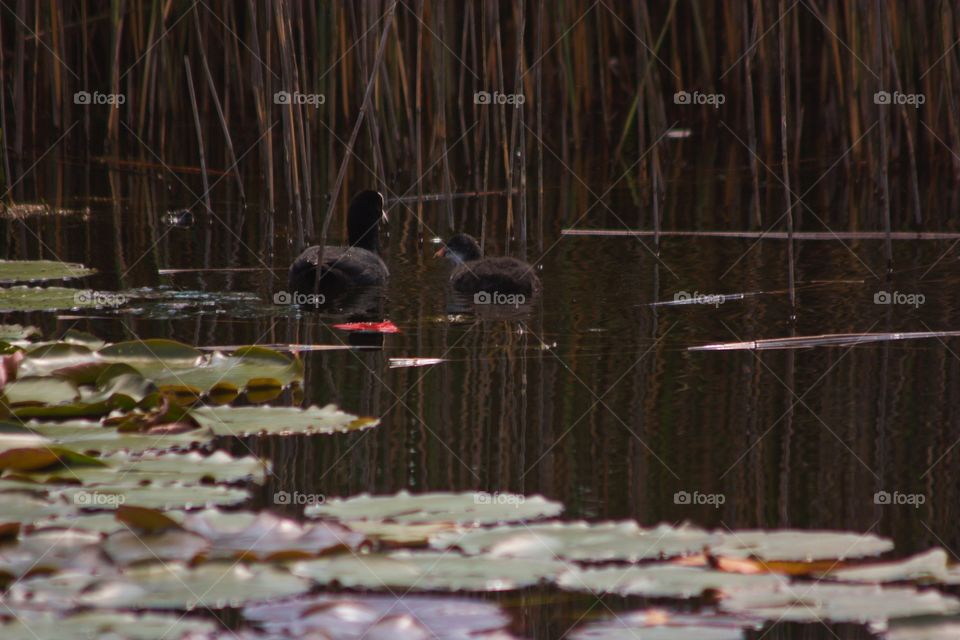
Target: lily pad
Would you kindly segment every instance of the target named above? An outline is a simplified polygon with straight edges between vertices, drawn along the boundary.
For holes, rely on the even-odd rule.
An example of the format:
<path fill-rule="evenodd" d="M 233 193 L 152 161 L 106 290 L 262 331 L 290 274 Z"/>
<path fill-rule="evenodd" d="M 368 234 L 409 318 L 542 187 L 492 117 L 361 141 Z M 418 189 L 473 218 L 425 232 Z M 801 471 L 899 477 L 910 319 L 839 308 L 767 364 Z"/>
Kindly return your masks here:
<path fill-rule="evenodd" d="M 84 267 L 82 264 L 43 260 L 26 260 L 18 261 L 0 260 L 0 283 L 25 282 L 52 280 L 62 280 L 83 277 L 95 273 L 94 269 Z"/>
<path fill-rule="evenodd" d="M 272 435 L 289 434 L 341 433 L 370 428 L 380 422 L 374 418 L 361 418 L 341 411 L 331 404 L 321 408 L 313 406 L 307 409 L 301 409 L 293 407 L 216 407 L 206 406 L 192 410 L 191 414 L 201 425 L 210 429 L 216 436 L 246 436 L 258 434 L 268 434 Z"/>
<path fill-rule="evenodd" d="M 285 570 L 266 565 L 248 565 L 233 563 L 206 563 L 193 569 L 182 563 L 165 563 L 131 567 L 115 575 L 95 577 L 67 571 L 54 576 L 41 576 L 20 581 L 10 588 L 9 598 L 12 603 L 34 602 L 52 608 L 88 607 L 109 609 L 127 607 L 159 609 L 220 609 L 300 594 L 310 589 L 309 581 L 292 575 Z"/>
<path fill-rule="evenodd" d="M 469 638 L 486 638 L 508 640 L 512 637 L 504 630 L 510 623 L 510 617 L 494 604 L 462 598 L 426 596 L 359 596 L 318 595 L 308 598 L 285 602 L 250 605 L 243 610 L 244 617 L 271 633 L 288 637 L 314 637 L 351 639 L 370 638 L 395 638 L 399 640 L 465 640 Z"/>
<path fill-rule="evenodd" d="M 394 495 L 375 496 L 364 494 L 345 499 L 328 499 L 324 504 L 306 506 L 305 515 L 335 518 L 343 521 L 360 520 L 379 520 L 413 524 L 422 523 L 450 522 L 468 524 L 487 524 L 533 520 L 558 515 L 564 507 L 559 503 L 548 500 L 539 495 L 529 496 L 475 492 L 456 493 L 440 492 L 417 494 L 402 491 Z"/>
<path fill-rule="evenodd" d="M 632 638 L 636 640 L 688 640 L 692 638 L 699 640 L 742 640 L 745 636 L 744 629 L 745 621 L 717 616 L 675 614 L 661 610 L 645 610 L 640 611 L 616 614 L 613 618 L 584 625 L 572 631 L 569 636 L 573 640 L 620 640 L 624 638 Z"/>
<path fill-rule="evenodd" d="M 343 587 L 375 589 L 402 588 L 425 590 L 474 591 L 503 591 L 523 588 L 557 577 L 566 565 L 557 561 L 525 559 L 511 559 L 480 557 L 466 557 L 451 553 L 415 552 L 399 551 L 383 555 L 367 555 L 347 554 L 294 563 L 291 570 L 294 574 L 311 579 L 321 584 L 337 583 Z"/>
<path fill-rule="evenodd" d="M 10 343 L 25 341 L 32 337 L 40 335 L 40 331 L 37 327 L 31 326 L 25 326 L 18 324 L 0 324 L 0 341 Z"/>
<path fill-rule="evenodd" d="M 957 568 L 948 566 L 948 553 L 940 548 L 934 548 L 923 553 L 897 561 L 867 564 L 859 566 L 835 569 L 825 575 L 829 579 L 844 582 L 873 583 L 881 583 L 901 581 L 917 581 L 955 584 L 960 583 L 960 572 Z"/>
<path fill-rule="evenodd" d="M 915 621 L 911 620 L 891 623 L 888 632 L 883 636 L 885 640 L 955 640 L 960 637 L 960 621 L 954 619 L 946 620 L 933 618 L 923 621 Z"/>
<path fill-rule="evenodd" d="M 749 575 L 660 564 L 649 565 L 584 569 L 569 567 L 558 580 L 558 585 L 565 589 L 598 593 L 612 593 L 622 595 L 639 595 L 651 597 L 690 598 L 700 597 L 707 589 L 727 593 L 750 588 L 772 590 L 784 582 L 783 578 L 770 574 Z"/>
<path fill-rule="evenodd" d="M 796 561 L 809 562 L 818 560 L 854 558 L 879 555 L 893 549 L 893 542 L 889 539 L 867 534 L 827 531 L 781 530 L 772 531 L 750 530 L 724 532 L 722 541 L 709 549 L 713 555 L 720 556 L 753 557 L 769 561 Z"/>
<path fill-rule="evenodd" d="M 102 563 L 96 546 L 101 540 L 101 535 L 92 532 L 68 530 L 48 530 L 23 536 L 14 544 L 8 544 L 0 547 L 0 578 L 5 577 L 11 579 L 31 575 L 50 573 L 65 569 L 86 567 L 90 572 Z"/>
<path fill-rule="evenodd" d="M 74 510 L 65 502 L 48 499 L 41 496 L 19 491 L 1 491 L 0 496 L 0 524 L 18 522 L 26 524 L 36 521 L 57 516 L 62 516 Z"/>
<path fill-rule="evenodd" d="M 812 583 L 784 583 L 773 589 L 739 591 L 720 601 L 720 607 L 728 612 L 762 619 L 801 622 L 821 622 L 881 623 L 889 619 L 929 615 L 945 615 L 960 612 L 960 600 L 933 590 L 920 591 L 910 587 L 885 587 L 874 585 L 851 585 Z"/>
<path fill-rule="evenodd" d="M 364 536 L 334 523 L 310 523 L 302 524 L 263 511 L 247 522 L 239 523 L 234 519 L 225 518 L 215 512 L 206 511 L 193 515 L 188 515 L 184 522 L 185 529 L 204 537 L 211 542 L 210 556 L 218 558 L 233 557 L 255 560 L 272 561 L 316 556 L 336 549 L 356 549 L 364 540 Z"/>
<path fill-rule="evenodd" d="M 6 640 L 33 640 L 62 637 L 66 629 L 73 638 L 123 638 L 127 640 L 153 640 L 157 638 L 173 639 L 212 633 L 219 628 L 215 623 L 207 620 L 171 614 L 135 614 L 123 612 L 88 612 L 59 617 L 55 613 L 24 610 L 16 610 L 14 619 L 0 623 L 0 635 Z"/>
<path fill-rule="evenodd" d="M 19 378 L 5 386 L 0 401 L 10 407 L 28 404 L 56 404 L 73 401 L 79 399 L 79 390 L 71 381 L 54 377 L 27 376 Z"/>
<path fill-rule="evenodd" d="M 164 450 L 177 448 L 184 449 L 196 444 L 204 444 L 212 440 L 213 434 L 205 429 L 198 429 L 181 433 L 167 433 L 163 434 L 130 432 L 122 432 L 112 427 L 104 427 L 99 422 L 87 420 L 70 420 L 56 423 L 32 421 L 24 423 L 30 430 L 54 443 L 85 453 L 99 452 L 104 453 L 123 451 L 134 453 L 153 449 Z"/>
<path fill-rule="evenodd" d="M 265 462 L 252 456 L 236 458 L 224 451 L 217 451 L 207 457 L 198 452 L 182 453 L 146 453 L 137 457 L 126 453 L 116 453 L 100 458 L 102 466 L 78 468 L 31 474 L 31 478 L 44 482 L 80 481 L 87 487 L 109 484 L 120 486 L 166 485 L 206 481 L 231 483 L 246 480 L 261 484 L 266 480 L 267 467 Z"/>
<path fill-rule="evenodd" d="M 76 289 L 59 287 L 37 287 L 18 286 L 0 288 L 0 311 L 48 311 L 65 309 L 88 308 L 95 308 L 95 300 L 78 296 L 81 292 Z"/>
<path fill-rule="evenodd" d="M 114 510 L 121 505 L 125 504 L 158 509 L 187 509 L 214 506 L 236 505 L 246 501 L 250 495 L 244 490 L 214 485 L 167 484 L 160 486 L 132 486 L 100 485 L 92 488 L 72 487 L 59 490 L 55 495 L 63 496 L 69 503 L 75 505 L 79 508 L 97 510 Z"/>
<path fill-rule="evenodd" d="M 220 352 L 205 353 L 183 344 L 168 340 L 153 339 L 112 344 L 99 350 L 96 354 L 107 361 L 124 362 L 161 387 L 169 386 L 194 388 L 202 392 L 208 392 L 218 386 L 246 387 L 253 379 L 268 379 L 274 381 L 281 387 L 303 378 L 303 366 L 301 362 L 275 351 L 258 347 L 245 347 L 228 354 Z"/>
<path fill-rule="evenodd" d="M 112 533 L 103 543 L 102 549 L 116 565 L 126 565 L 145 562 L 162 562 L 175 561 L 190 562 L 197 556 L 204 553 L 209 549 L 210 543 L 202 536 L 178 529 L 168 530 L 150 534 L 137 532 L 129 528 Z"/>
<path fill-rule="evenodd" d="M 633 521 L 590 523 L 583 522 L 554 522 L 507 526 L 463 532 L 450 532 L 438 534 L 430 539 L 430 546 L 439 549 L 455 547 L 470 555 L 483 554 L 496 557 L 562 558 L 579 561 L 596 562 L 616 560 L 632 562 L 694 553 L 718 539 L 716 535 L 695 527 L 662 525 L 651 529 L 641 528 Z"/>

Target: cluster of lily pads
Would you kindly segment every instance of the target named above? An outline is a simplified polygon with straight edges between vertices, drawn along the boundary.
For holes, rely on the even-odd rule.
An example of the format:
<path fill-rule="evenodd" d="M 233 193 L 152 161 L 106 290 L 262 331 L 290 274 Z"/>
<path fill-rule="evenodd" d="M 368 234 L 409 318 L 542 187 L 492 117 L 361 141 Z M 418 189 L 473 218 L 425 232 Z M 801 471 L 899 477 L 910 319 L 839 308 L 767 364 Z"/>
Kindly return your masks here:
<path fill-rule="evenodd" d="M 569 631 L 570 638 L 734 639 L 778 621 L 863 623 L 892 640 L 938 639 L 960 637 L 960 601 L 935 585 L 960 585 L 960 571 L 940 548 L 898 562 L 865 560 L 893 551 L 892 541 L 872 535 L 799 531 L 712 531 L 687 525 L 644 527 L 633 521 L 577 522 L 558 520 L 564 507 L 543 497 L 473 492 L 355 496 L 307 506 L 302 521 L 244 508 L 254 486 L 265 484 L 270 464 L 253 456 L 236 457 L 214 447 L 216 436 L 342 433 L 376 426 L 376 419 L 353 416 L 332 407 L 265 406 L 286 390 L 296 390 L 304 374 L 299 360 L 273 350 L 255 347 L 208 352 L 168 340 L 139 340 L 109 344 L 77 331 L 46 341 L 35 327 L 0 325 L 0 637 L 212 638 L 513 638 L 510 616 L 498 606 L 463 594 L 545 587 L 597 596 L 639 596 L 697 603 L 680 611 L 649 609 L 588 620 Z M 224 608 L 239 609 L 242 627 L 228 631 L 221 622 Z M 29 287 L 0 289 L 0 300 L 31 295 Z M 21 267 L 2 263 L 0 282 Z"/>

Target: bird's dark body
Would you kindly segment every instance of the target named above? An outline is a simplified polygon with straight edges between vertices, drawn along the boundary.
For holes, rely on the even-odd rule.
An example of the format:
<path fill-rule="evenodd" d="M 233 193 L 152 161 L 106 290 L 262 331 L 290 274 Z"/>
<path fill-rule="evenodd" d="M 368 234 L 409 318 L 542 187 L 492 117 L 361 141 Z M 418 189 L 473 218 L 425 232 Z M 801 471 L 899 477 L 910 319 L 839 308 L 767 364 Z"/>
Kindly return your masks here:
<path fill-rule="evenodd" d="M 481 292 L 508 294 L 522 294 L 530 297 L 540 290 L 540 282 L 530 265 L 520 260 L 509 257 L 491 257 L 473 260 L 457 266 L 451 274 L 450 281 L 454 289 L 460 292 L 470 294 Z"/>

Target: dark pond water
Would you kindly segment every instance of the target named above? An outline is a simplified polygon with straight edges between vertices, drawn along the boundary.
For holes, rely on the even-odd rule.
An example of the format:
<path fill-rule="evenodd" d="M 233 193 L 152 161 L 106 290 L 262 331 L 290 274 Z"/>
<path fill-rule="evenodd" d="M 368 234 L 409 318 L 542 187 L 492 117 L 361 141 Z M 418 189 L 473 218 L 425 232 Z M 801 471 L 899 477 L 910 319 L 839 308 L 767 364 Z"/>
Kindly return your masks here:
<path fill-rule="evenodd" d="M 353 435 L 222 442 L 237 454 L 249 450 L 272 459 L 275 472 L 254 505 L 296 515 L 299 507 L 273 504 L 275 491 L 342 496 L 371 492 L 479 489 L 546 496 L 563 502 L 567 519 L 636 518 L 642 525 L 688 521 L 713 528 L 830 528 L 892 536 L 900 556 L 938 545 L 959 550 L 957 468 L 960 463 L 960 340 L 947 338 L 787 350 L 689 351 L 689 347 L 711 343 L 851 332 L 947 331 L 960 327 L 960 264 L 949 242 L 894 242 L 894 280 L 888 282 L 882 241 L 807 241 L 796 244 L 797 309 L 794 322 L 787 292 L 787 243 L 779 240 L 663 238 L 658 255 L 652 238 L 560 236 L 562 228 L 649 228 L 650 212 L 637 206 L 622 182 L 594 207 L 610 180 L 582 185 L 561 173 L 545 193 L 542 237 L 533 221 L 526 246 L 505 237 L 506 198 L 455 200 L 456 226 L 478 234 L 483 206 L 487 212 L 487 253 L 523 254 L 538 267 L 544 290 L 526 312 L 507 318 L 450 313 L 446 265 L 433 258 L 433 237 L 451 232 L 443 203 L 425 203 L 423 244 L 411 209 L 393 206 L 384 253 L 392 273 L 381 315 L 401 328 L 377 349 L 305 351 L 304 404 L 335 402 L 349 412 L 382 417 L 380 427 Z M 263 235 L 266 213 L 215 200 L 213 219 L 197 207 L 195 223 L 185 229 L 150 223 L 166 210 L 189 205 L 182 189 L 137 176 L 97 171 L 63 181 L 60 205 L 89 208 L 89 215 L 45 216 L 3 223 L 4 258 L 58 257 L 94 266 L 101 272 L 85 286 L 162 294 L 159 301 L 141 300 L 119 314 L 6 314 L 4 320 L 35 323 L 52 335 L 75 326 L 106 339 L 167 337 L 202 346 L 287 343 L 344 346 L 349 336 L 328 326 L 340 317 L 302 313 L 269 303 L 285 285 L 286 268 L 295 252 L 279 213 L 272 255 Z M 665 228 L 743 229 L 744 171 L 712 174 L 696 164 L 668 184 Z M 645 601 L 534 590 L 506 596 L 487 596 L 509 606 L 518 631 L 537 637 L 559 637 L 579 619 L 637 606 Z M 847 188 L 828 180 L 808 199 L 831 229 L 850 228 Z M 862 628 L 780 625 L 767 638 L 870 637 Z M 667 305 L 679 294 L 752 294 L 717 304 Z M 924 295 L 921 306 L 875 304 L 880 291 Z M 392 361 L 408 358 L 441 358 L 440 365 L 394 368 Z M 875 493 L 885 491 L 923 504 L 877 504 Z M 158 274 L 161 269 L 219 269 L 227 266 L 250 270 Z M 825 230 L 808 211 L 801 223 L 809 230 Z M 809 168 L 809 185 L 831 165 Z M 770 224 L 784 208 L 772 197 Z M 343 229 L 341 213 L 330 229 L 338 239 Z M 367 186 L 356 176 L 346 189 Z"/>

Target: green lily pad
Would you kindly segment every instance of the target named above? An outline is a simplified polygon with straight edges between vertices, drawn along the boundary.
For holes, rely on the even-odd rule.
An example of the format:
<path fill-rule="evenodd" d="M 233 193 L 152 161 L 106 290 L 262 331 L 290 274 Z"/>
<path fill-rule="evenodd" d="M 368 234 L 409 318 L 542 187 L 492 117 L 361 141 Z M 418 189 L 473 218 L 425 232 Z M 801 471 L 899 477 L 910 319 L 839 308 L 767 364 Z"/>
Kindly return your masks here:
<path fill-rule="evenodd" d="M 79 399 L 79 391 L 74 383 L 68 380 L 52 377 L 45 377 L 30 376 L 21 377 L 7 385 L 4 389 L 0 401 L 10 407 L 28 404 L 56 404 L 70 402 Z"/>
<path fill-rule="evenodd" d="M 203 536 L 179 529 L 173 529 L 150 534 L 135 531 L 125 528 L 110 535 L 102 544 L 102 549 L 116 565 L 128 565 L 146 562 L 166 562 L 173 561 L 190 562 L 198 555 L 206 553 L 211 544 Z"/>
<path fill-rule="evenodd" d="M 304 599 L 246 606 L 243 611 L 243 616 L 277 637 L 346 638 L 394 638 L 398 640 L 465 640 L 469 638 L 496 640 L 508 640 L 512 638 L 504 629 L 512 622 L 502 609 L 491 603 L 463 598 L 406 595 L 402 596 L 317 595 Z"/>
<path fill-rule="evenodd" d="M 94 269 L 85 267 L 81 264 L 42 260 L 24 260 L 20 261 L 0 260 L 0 283 L 25 282 L 30 282 L 50 280 L 62 280 L 83 277 L 95 273 Z"/>
<path fill-rule="evenodd" d="M 154 640 L 158 638 L 173 639 L 212 634 L 219 628 L 213 621 L 176 615 L 140 614 L 107 611 L 78 613 L 66 616 L 59 616 L 54 613 L 28 610 L 15 610 L 16 618 L 0 623 L 0 635 L 6 640 L 37 640 L 41 638 L 52 638 L 63 637 L 65 630 L 69 630 L 69 636 L 76 638 L 122 638 L 126 640 Z"/>
<path fill-rule="evenodd" d="M 58 287 L 37 287 L 17 286 L 0 288 L 0 311 L 48 311 L 66 309 L 93 308 L 97 305 L 93 299 L 85 299 L 77 289 Z"/>
<path fill-rule="evenodd" d="M 344 587 L 373 589 L 404 588 L 424 590 L 475 591 L 503 591 L 523 588 L 557 577 L 566 565 L 558 561 L 511 558 L 466 557 L 451 553 L 417 552 L 399 551 L 384 555 L 367 555 L 345 554 L 295 563 L 291 568 L 293 574 L 311 579 L 320 584 L 336 583 Z"/>
<path fill-rule="evenodd" d="M 21 342 L 28 340 L 32 337 L 41 335 L 40 331 L 37 327 L 31 326 L 25 326 L 18 324 L 0 324 L 0 341 L 8 343 Z"/>
<path fill-rule="evenodd" d="M 363 535 L 333 523 L 308 523 L 302 524 L 264 512 L 255 515 L 251 520 L 241 523 L 215 511 L 207 511 L 186 516 L 183 525 L 186 530 L 200 535 L 211 542 L 210 556 L 216 558 L 239 558 L 271 561 L 316 556 L 337 549 L 355 549 L 365 540 Z"/>
<path fill-rule="evenodd" d="M 741 640 L 746 637 L 744 631 L 745 621 L 715 616 L 677 614 L 661 610 L 649 610 L 615 614 L 613 618 L 584 625 L 572 631 L 568 637 L 572 640 L 620 640 L 624 638 L 632 638 L 638 640 L 688 640 L 694 638 L 698 640 Z"/>
<path fill-rule="evenodd" d="M 27 524 L 35 521 L 64 515 L 73 511 L 69 504 L 62 501 L 48 499 L 38 495 L 32 495 L 28 492 L 12 491 L 1 491 L 0 496 L 0 524 L 16 522 Z"/>
<path fill-rule="evenodd" d="M 597 562 L 616 560 L 633 562 L 695 553 L 720 538 L 704 530 L 689 526 L 675 527 L 663 525 L 650 529 L 641 528 L 633 521 L 593 523 L 577 522 L 555 522 L 505 526 L 464 532 L 452 531 L 432 536 L 429 546 L 440 549 L 455 547 L 470 555 L 482 554 L 497 557 L 563 558 L 576 561 Z"/>
<path fill-rule="evenodd" d="M 214 485 L 165 484 L 161 486 L 127 486 L 103 485 L 90 488 L 80 487 L 70 487 L 61 489 L 53 494 L 63 496 L 67 502 L 74 505 L 78 508 L 94 510 L 113 510 L 124 504 L 165 510 L 170 509 L 188 509 L 218 506 L 236 505 L 246 501 L 250 495 L 244 490 Z"/>
<path fill-rule="evenodd" d="M 933 590 L 920 591 L 911 587 L 884 587 L 877 585 L 853 585 L 793 582 L 781 584 L 773 589 L 753 590 L 736 592 L 720 601 L 720 608 L 731 613 L 769 620 L 795 622 L 821 622 L 882 623 L 889 619 L 929 615 L 945 615 L 960 612 L 960 600 Z"/>
<path fill-rule="evenodd" d="M 741 574 L 663 564 L 636 566 L 608 567 L 593 569 L 582 569 L 571 566 L 558 579 L 559 586 L 569 590 L 625 595 L 639 595 L 651 597 L 692 598 L 701 596 L 705 590 L 714 590 L 726 593 L 749 588 L 772 590 L 783 582 L 783 578 L 770 574 Z"/>
<path fill-rule="evenodd" d="M 274 351 L 257 347 L 244 347 L 230 354 L 219 352 L 205 353 L 183 344 L 164 339 L 153 339 L 112 344 L 99 350 L 98 356 L 108 361 L 127 363 L 160 387 L 169 386 L 194 388 L 202 392 L 208 392 L 216 387 L 228 385 L 238 388 L 245 388 L 252 380 L 269 379 L 281 387 L 303 378 L 303 366 L 300 361 Z"/>
<path fill-rule="evenodd" d="M 101 535 L 89 531 L 69 530 L 47 530 L 20 537 L 16 544 L 10 544 L 0 547 L 0 577 L 19 578 L 23 576 L 50 573 L 66 569 L 85 569 L 91 572 L 102 563 L 97 546 L 101 540 Z"/>
<path fill-rule="evenodd" d="M 306 506 L 305 515 L 333 518 L 344 521 L 359 520 L 381 520 L 399 523 L 423 523 L 450 522 L 468 524 L 488 524 L 532 520 L 554 516 L 562 512 L 562 505 L 537 495 L 528 497 L 514 494 L 492 494 L 481 492 L 450 493 L 442 492 L 415 494 L 402 491 L 394 495 L 376 496 L 364 494 L 345 499 L 329 499 L 324 504 Z"/>
<path fill-rule="evenodd" d="M 888 632 L 883 636 L 885 640 L 955 640 L 960 637 L 960 621 L 955 619 L 945 620 L 935 617 L 924 621 L 895 621 L 890 624 Z"/>
<path fill-rule="evenodd" d="M 867 564 L 859 566 L 834 569 L 825 576 L 829 579 L 844 582 L 873 583 L 882 583 L 900 581 L 917 581 L 947 583 L 952 583 L 960 577 L 960 573 L 948 566 L 948 553 L 940 548 L 934 548 L 923 553 L 897 561 Z"/>
<path fill-rule="evenodd" d="M 100 458 L 104 466 L 93 468 L 76 468 L 31 474 L 31 478 L 44 482 L 80 481 L 87 487 L 109 484 L 120 486 L 164 485 L 203 482 L 201 481 L 231 483 L 246 480 L 261 484 L 265 481 L 267 470 L 266 462 L 251 456 L 236 458 L 224 451 L 218 451 L 208 456 L 195 451 L 190 453 L 150 452 L 136 457 L 126 453 L 116 453 Z"/>
<path fill-rule="evenodd" d="M 301 594 L 310 589 L 309 581 L 292 575 L 285 570 L 267 565 L 246 565 L 238 563 L 205 563 L 193 569 L 182 563 L 155 563 L 125 569 L 115 575 L 93 576 L 69 571 L 50 576 L 40 576 L 20 581 L 11 587 L 7 600 L 15 605 L 31 602 L 52 609 L 83 607 L 112 609 L 126 607 L 190 610 L 197 609 L 219 609 Z"/>
<path fill-rule="evenodd" d="M 71 475 L 76 479 L 72 472 L 74 468 L 89 467 L 101 467 L 106 466 L 100 460 L 74 451 L 65 447 L 57 446 L 37 446 L 24 448 L 8 449 L 0 453 L 0 471 L 17 472 L 29 472 L 47 469 L 54 466 L 65 467 L 64 472 Z"/>
<path fill-rule="evenodd" d="M 893 541 L 870 534 L 828 531 L 782 530 L 771 531 L 751 530 L 724 532 L 722 541 L 710 549 L 712 554 L 718 556 L 755 557 L 765 561 L 790 561 L 809 562 L 813 561 L 863 557 L 879 555 L 893 549 Z"/>
<path fill-rule="evenodd" d="M 120 432 L 115 428 L 102 426 L 99 422 L 86 420 L 70 420 L 56 423 L 32 421 L 24 423 L 30 430 L 54 443 L 87 453 L 96 452 L 103 453 L 126 451 L 133 453 L 151 450 L 185 449 L 197 444 L 205 444 L 212 440 L 213 434 L 204 428 L 181 433 L 155 434 L 132 432 Z"/>
<path fill-rule="evenodd" d="M 290 407 L 216 407 L 208 406 L 192 409 L 191 414 L 201 425 L 210 429 L 217 436 L 246 436 L 258 434 L 278 435 L 283 434 L 310 434 L 321 433 L 326 434 L 346 432 L 374 427 L 379 421 L 373 418 L 361 418 L 341 411 L 331 404 L 321 408 L 315 406 L 305 409 Z"/>

